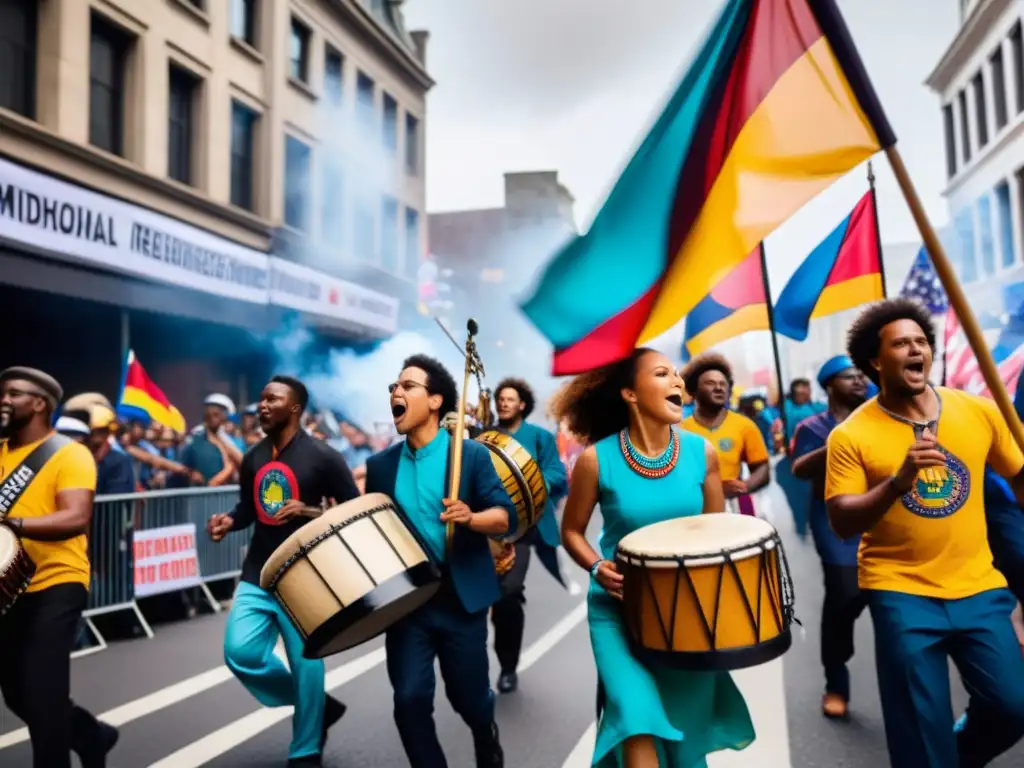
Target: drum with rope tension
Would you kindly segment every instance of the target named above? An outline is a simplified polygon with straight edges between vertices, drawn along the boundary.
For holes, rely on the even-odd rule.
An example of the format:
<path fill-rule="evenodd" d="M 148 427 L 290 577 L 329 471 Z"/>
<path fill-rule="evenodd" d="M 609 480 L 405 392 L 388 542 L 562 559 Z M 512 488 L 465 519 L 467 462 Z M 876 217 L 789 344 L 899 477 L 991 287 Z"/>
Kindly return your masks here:
<path fill-rule="evenodd" d="M 26 552 L 16 534 L 7 526 L 0 524 L 0 616 L 6 613 L 27 588 L 36 570 L 36 566 Z"/>

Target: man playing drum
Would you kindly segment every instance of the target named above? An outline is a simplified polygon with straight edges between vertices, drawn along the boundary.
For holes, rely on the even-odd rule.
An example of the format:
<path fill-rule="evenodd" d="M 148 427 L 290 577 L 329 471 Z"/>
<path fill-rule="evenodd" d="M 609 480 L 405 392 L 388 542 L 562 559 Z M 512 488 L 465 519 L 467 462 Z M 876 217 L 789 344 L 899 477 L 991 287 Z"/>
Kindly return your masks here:
<path fill-rule="evenodd" d="M 805 419 L 796 425 L 791 456 L 793 476 L 811 481 L 809 520 L 814 543 L 823 567 L 825 592 L 821 623 L 821 659 L 825 675 L 825 692 L 821 703 L 825 717 L 846 717 L 850 695 L 850 682 L 847 664 L 853 655 L 855 622 L 866 606 L 866 598 L 859 588 L 857 574 L 857 554 L 860 536 L 840 540 L 830 526 L 824 500 L 824 487 L 827 438 L 831 431 L 865 400 L 865 378 L 847 355 L 839 355 L 826 362 L 818 372 L 818 383 L 828 394 L 828 410 Z"/>
<path fill-rule="evenodd" d="M 0 689 L 6 706 L 28 725 L 35 768 L 71 768 L 70 750 L 79 755 L 83 768 L 101 768 L 118 738 L 118 731 L 75 704 L 70 700 L 70 655 L 74 647 L 82 612 L 87 604 L 90 574 L 86 535 L 91 524 L 97 469 L 87 447 L 53 431 L 52 415 L 63 394 L 57 380 L 37 369 L 17 367 L 0 372 L 0 518 L 17 536 L 36 569 L 26 591 L 0 619 Z M 0 563 L 0 577 L 5 575 L 7 563 Z"/>
<path fill-rule="evenodd" d="M 848 351 L 855 364 L 880 386 L 880 393 L 834 429 L 828 438 L 825 495 L 830 521 L 840 538 L 863 535 L 859 553 L 859 584 L 866 592 L 875 632 L 878 679 L 891 764 L 934 768 L 981 767 L 1012 746 L 1024 732 L 1024 659 L 1011 615 L 1020 611 L 1003 575 L 995 569 L 987 535 L 982 486 L 986 463 L 1008 479 L 1018 501 L 1024 499 L 1024 458 L 994 403 L 964 392 L 929 385 L 936 336 L 928 312 L 912 300 L 890 299 L 867 307 L 849 329 Z M 952 658 L 972 696 L 966 726 L 955 736 L 951 709 L 948 658 Z"/>
<path fill-rule="evenodd" d="M 525 579 L 530 560 L 531 547 L 536 547 L 543 563 L 561 581 L 556 550 L 561 541 L 555 509 L 568 488 L 565 469 L 559 456 L 554 435 L 541 427 L 525 422 L 536 406 L 533 391 L 523 379 L 506 378 L 497 384 L 496 395 L 499 429 L 512 436 L 537 462 L 547 487 L 548 501 L 537 526 L 515 543 L 515 563 L 510 571 L 501 577 L 502 598 L 492 607 L 495 652 L 501 668 L 497 687 L 500 693 L 510 693 L 518 687 L 517 670 L 522 644 L 524 628 Z"/>
<path fill-rule="evenodd" d="M 447 764 L 432 717 L 435 687 L 434 660 L 438 658 L 449 702 L 472 730 L 477 767 L 499 768 L 505 764 L 494 714 L 494 694 L 490 687 L 487 642 L 487 609 L 501 597 L 488 539 L 508 534 L 517 519 L 515 507 L 499 478 L 485 445 L 468 439 L 464 444 L 461 480 L 457 500 L 452 499 L 448 481 L 450 434 L 439 427 L 441 416 L 457 409 L 457 387 L 451 375 L 438 361 L 420 354 L 406 360 L 396 382 L 389 387 L 391 408 L 397 432 L 407 438 L 367 460 L 366 491 L 389 495 L 443 574 L 442 587 L 428 603 L 392 626 L 386 633 L 387 669 L 394 692 L 394 716 L 405 751 L 412 768 L 446 768 Z M 446 541 L 447 524 L 455 524 L 450 544 Z"/>
<path fill-rule="evenodd" d="M 265 707 L 295 706 L 288 765 L 320 766 L 329 728 L 344 715 L 345 705 L 325 693 L 325 674 L 323 661 L 303 658 L 304 640 L 275 598 L 259 586 L 261 570 L 269 556 L 295 531 L 328 506 L 343 503 L 360 496 L 351 473 L 341 454 L 302 430 L 299 422 L 309 400 L 305 385 L 292 377 L 276 376 L 264 387 L 258 407 L 259 422 L 267 437 L 247 452 L 240 466 L 240 499 L 232 513 L 213 516 L 207 528 L 213 541 L 220 541 L 227 533 L 256 525 L 228 619 L 224 643 L 225 662 L 235 675 Z M 273 652 L 278 636 L 282 637 L 291 672 Z"/>

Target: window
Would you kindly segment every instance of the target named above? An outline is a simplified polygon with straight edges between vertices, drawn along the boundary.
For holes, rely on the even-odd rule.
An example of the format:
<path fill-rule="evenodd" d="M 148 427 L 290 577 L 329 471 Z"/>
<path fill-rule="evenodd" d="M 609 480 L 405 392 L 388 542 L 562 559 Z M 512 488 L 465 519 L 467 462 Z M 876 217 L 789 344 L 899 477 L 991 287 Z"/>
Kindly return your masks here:
<path fill-rule="evenodd" d="M 355 208 L 355 251 L 357 256 L 362 259 L 375 260 L 375 224 L 376 218 L 373 203 L 365 197 L 361 197 Z"/>
<path fill-rule="evenodd" d="M 992 222 L 991 200 L 987 194 L 980 197 L 977 204 L 978 210 L 979 236 L 981 251 L 982 269 L 987 276 L 995 273 L 995 251 Z"/>
<path fill-rule="evenodd" d="M 405 208 L 405 242 L 404 265 L 406 274 L 411 280 L 416 278 L 420 263 L 420 238 L 419 215 L 415 209 Z"/>
<path fill-rule="evenodd" d="M 1008 181 L 1002 181 L 995 189 L 996 204 L 998 219 L 998 232 L 1001 257 L 1001 263 L 1003 267 L 1011 267 L 1015 262 L 1011 197 L 1010 189 Z"/>
<path fill-rule="evenodd" d="M 1008 116 L 1005 72 L 1002 45 L 992 55 L 990 61 L 991 67 L 996 131 L 1000 130 L 1008 124 Z"/>
<path fill-rule="evenodd" d="M 984 147 L 988 142 L 989 137 L 988 130 L 986 100 L 982 72 L 979 71 L 972 79 L 971 83 L 972 87 L 975 112 L 975 117 L 978 136 L 978 145 L 979 149 Z"/>
<path fill-rule="evenodd" d="M 321 199 L 321 225 L 322 241 L 329 246 L 339 247 L 342 241 L 344 230 L 344 174 L 338 162 L 329 162 L 323 171 L 323 187 Z"/>
<path fill-rule="evenodd" d="M 957 167 L 957 163 L 955 141 L 955 125 L 952 104 L 947 104 L 943 106 L 943 117 L 947 172 L 948 177 L 951 178 L 956 174 Z"/>
<path fill-rule="evenodd" d="M 969 208 L 956 215 L 955 228 L 959 242 L 961 259 L 961 281 L 965 283 L 971 282 L 977 279 L 977 271 L 975 257 L 973 209 Z"/>
<path fill-rule="evenodd" d="M 386 92 L 383 96 L 383 117 L 382 136 L 383 144 L 389 155 L 396 155 L 398 148 L 398 105 L 396 100 Z"/>
<path fill-rule="evenodd" d="M 91 20 L 89 117 L 90 143 L 109 152 L 119 155 L 124 155 L 124 125 L 125 73 L 129 39 L 125 33 L 94 13 Z"/>
<path fill-rule="evenodd" d="M 381 261 L 383 268 L 396 273 L 398 269 L 398 239 L 399 235 L 398 228 L 399 220 L 398 216 L 399 208 L 398 202 L 394 197 L 386 196 L 382 199 L 381 218 Z"/>
<path fill-rule="evenodd" d="M 285 223 L 290 227 L 300 230 L 308 229 L 311 160 L 311 151 L 309 146 L 290 136 L 286 136 L 285 169 Z"/>
<path fill-rule="evenodd" d="M 962 162 L 965 164 L 969 162 L 971 158 L 971 146 L 966 91 L 962 90 L 958 93 L 958 107 L 960 119 L 962 158 Z"/>
<path fill-rule="evenodd" d="M 36 50 L 38 15 L 38 3 L 19 0 L 0 0 L 0 73 L 0 108 L 7 108 L 26 117 L 35 118 L 36 59 Z"/>
<path fill-rule="evenodd" d="M 311 34 L 310 29 L 293 16 L 291 22 L 290 45 L 290 67 L 289 74 L 291 78 L 308 84 L 309 76 L 308 68 L 309 62 L 309 49 Z"/>
<path fill-rule="evenodd" d="M 406 169 L 409 174 L 416 175 L 420 172 L 419 153 L 419 120 L 413 115 L 406 113 L 406 130 L 405 141 Z"/>
<path fill-rule="evenodd" d="M 253 47 L 257 47 L 256 40 L 256 0 L 231 0 L 231 36 L 242 41 Z"/>
<path fill-rule="evenodd" d="M 257 113 L 237 101 L 232 101 L 231 164 L 230 195 L 232 205 L 251 211 L 255 210 L 254 191 L 255 129 L 259 117 Z"/>
<path fill-rule="evenodd" d="M 343 58 L 341 54 L 331 47 L 327 47 L 325 57 L 324 90 L 328 103 L 335 107 L 341 107 L 343 94 Z"/>
<path fill-rule="evenodd" d="M 1017 113 L 1024 112 L 1024 33 L 1019 20 L 1010 33 L 1011 53 L 1011 60 L 1013 72 L 1015 99 L 1015 105 Z"/>
<path fill-rule="evenodd" d="M 172 65 L 169 70 L 168 143 L 168 176 L 187 185 L 193 183 L 192 148 L 194 139 L 193 130 L 193 108 L 198 81 L 191 73 Z"/>
<path fill-rule="evenodd" d="M 365 130 L 371 131 L 374 123 L 374 97 L 375 83 L 370 77 L 359 71 L 357 78 L 357 118 L 361 127 Z"/>

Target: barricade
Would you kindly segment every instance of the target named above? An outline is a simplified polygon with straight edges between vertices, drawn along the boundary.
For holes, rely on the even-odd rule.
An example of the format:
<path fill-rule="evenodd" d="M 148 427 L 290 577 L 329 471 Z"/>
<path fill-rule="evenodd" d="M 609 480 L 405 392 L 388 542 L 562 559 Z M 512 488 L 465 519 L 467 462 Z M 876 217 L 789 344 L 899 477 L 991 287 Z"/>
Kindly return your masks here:
<path fill-rule="evenodd" d="M 171 541 L 189 547 L 190 561 L 198 560 L 198 581 L 188 584 L 201 590 L 215 612 L 222 608 L 207 587 L 207 583 L 239 576 L 252 533 L 251 529 L 229 533 L 219 544 L 212 541 L 205 535 L 206 522 L 215 514 L 232 511 L 238 499 L 239 486 L 221 486 L 163 490 L 126 494 L 96 496 L 89 545 L 92 576 L 89 605 L 82 616 L 99 645 L 90 651 L 105 649 L 106 643 L 91 617 L 126 610 L 132 610 L 148 638 L 153 638 L 153 633 L 136 600 L 136 575 L 133 533 L 168 529 Z M 195 537 L 173 536 L 189 525 L 195 525 Z M 175 591 L 174 580 L 169 578 L 162 591 Z"/>

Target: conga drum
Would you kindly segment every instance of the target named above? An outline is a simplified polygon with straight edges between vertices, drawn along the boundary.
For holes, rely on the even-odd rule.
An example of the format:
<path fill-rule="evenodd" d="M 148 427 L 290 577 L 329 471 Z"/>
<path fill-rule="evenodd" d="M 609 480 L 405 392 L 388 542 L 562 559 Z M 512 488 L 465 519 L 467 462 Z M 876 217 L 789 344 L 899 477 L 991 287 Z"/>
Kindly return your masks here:
<path fill-rule="evenodd" d="M 36 570 L 36 566 L 22 546 L 19 539 L 14 532 L 4 525 L 0 525 L 0 615 L 5 614 L 19 597 L 27 588 Z"/>
<path fill-rule="evenodd" d="M 640 529 L 622 538 L 616 553 L 617 564 L 624 577 L 624 617 L 635 652 L 643 660 L 669 667 L 694 670 L 733 670 L 762 664 L 781 656 L 790 646 L 794 594 L 782 543 L 775 529 L 767 521 L 743 515 L 706 514 L 660 522 Z"/>
<path fill-rule="evenodd" d="M 517 526 L 514 534 L 502 538 L 506 544 L 514 543 L 536 525 L 544 511 L 547 501 L 547 491 L 545 481 L 538 465 L 529 452 L 511 436 L 498 430 L 487 430 L 474 439 L 484 444 L 490 452 L 492 462 L 502 483 L 516 507 L 517 517 Z"/>
<path fill-rule="evenodd" d="M 382 494 L 368 494 L 330 509 L 289 536 L 268 559 L 261 572 L 260 586 L 274 594 L 305 640 L 304 657 L 314 659 L 339 653 L 372 639 L 427 602 L 440 587 L 440 574 L 415 534 L 402 519 L 390 497 Z"/>

